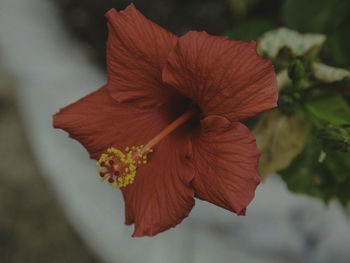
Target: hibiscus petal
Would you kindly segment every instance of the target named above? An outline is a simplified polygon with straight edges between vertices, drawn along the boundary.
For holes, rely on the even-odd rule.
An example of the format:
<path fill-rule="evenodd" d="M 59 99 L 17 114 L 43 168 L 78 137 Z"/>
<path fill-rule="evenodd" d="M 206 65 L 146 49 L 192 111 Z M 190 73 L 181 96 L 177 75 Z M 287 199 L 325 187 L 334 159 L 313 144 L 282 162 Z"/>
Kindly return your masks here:
<path fill-rule="evenodd" d="M 205 32 L 197 32 L 191 31 L 179 39 L 178 43 L 169 55 L 168 59 L 168 63 L 163 70 L 162 80 L 169 84 L 185 96 L 188 97 L 198 104 L 205 116 L 213 114 L 222 115 L 232 121 L 237 121 L 244 120 L 263 111 L 277 106 L 276 102 L 278 96 L 276 79 L 273 67 L 270 61 L 265 60 L 258 56 L 256 52 L 256 43 L 253 41 L 249 42 L 230 40 L 226 37 L 211 36 Z"/>
<path fill-rule="evenodd" d="M 175 91 L 171 88 L 165 86 L 161 79 L 162 69 L 167 62 L 167 58 L 170 51 L 176 44 L 177 37 L 146 18 L 137 10 L 132 3 L 123 11 L 117 12 L 114 8 L 107 12 L 109 34 L 107 44 L 107 59 L 108 81 L 111 96 L 119 102 L 128 101 L 133 100 L 136 105 L 142 107 L 148 107 L 154 105 L 159 105 L 170 98 Z"/>
<path fill-rule="evenodd" d="M 132 237 L 153 236 L 160 232 L 164 231 L 179 224 L 190 212 L 195 203 L 194 198 L 194 191 L 191 185 L 194 174 L 192 163 L 187 158 L 191 150 L 191 144 L 189 138 L 177 131 L 174 131 L 159 143 L 150 157 L 149 163 L 138 168 L 134 183 L 122 189 L 125 202 L 125 212 L 126 224 L 135 224 L 135 229 Z"/>
<path fill-rule="evenodd" d="M 194 177 L 193 167 L 188 159 L 191 149 L 190 138 L 180 129 L 170 134 L 154 147 L 153 151 L 148 158 L 148 163 L 137 168 L 135 179 L 134 183 L 122 188 L 125 204 L 125 212 L 126 224 L 135 223 L 135 231 L 133 236 L 152 236 L 178 224 L 188 215 L 194 204 L 194 191 L 190 184 Z M 119 103 L 110 97 L 106 86 L 63 109 L 54 116 L 54 127 L 66 130 L 71 137 L 79 141 L 89 152 L 92 158 L 98 159 L 105 150 L 112 146 L 119 149 L 123 149 L 127 146 L 145 144 L 167 126 L 173 119 L 172 105 L 164 105 L 153 110 L 148 110 L 131 107 L 128 103 Z"/>
<path fill-rule="evenodd" d="M 235 212 L 239 215 L 244 215 L 246 207 L 253 199 L 255 190 L 260 181 L 258 170 L 258 162 L 260 153 L 256 146 L 254 138 L 247 127 L 238 122 L 230 124 L 228 120 L 223 117 L 215 116 L 205 118 L 201 122 L 202 128 L 200 134 L 192 139 L 193 147 L 193 161 L 195 172 L 195 176 L 192 183 L 195 190 L 195 196 L 231 211 Z"/>
<path fill-rule="evenodd" d="M 117 102 L 109 96 L 108 87 L 106 85 L 97 91 L 92 93 L 72 104 L 60 110 L 53 118 L 53 127 L 60 128 L 68 132 L 71 137 L 79 141 L 87 150 L 90 154 L 91 158 L 98 159 L 103 152 L 108 148 L 112 146 L 119 149 L 123 149 L 127 146 L 144 144 L 153 137 L 160 131 L 166 127 L 171 120 L 167 120 L 164 114 L 159 110 L 148 110 L 132 107 L 128 104 Z"/>

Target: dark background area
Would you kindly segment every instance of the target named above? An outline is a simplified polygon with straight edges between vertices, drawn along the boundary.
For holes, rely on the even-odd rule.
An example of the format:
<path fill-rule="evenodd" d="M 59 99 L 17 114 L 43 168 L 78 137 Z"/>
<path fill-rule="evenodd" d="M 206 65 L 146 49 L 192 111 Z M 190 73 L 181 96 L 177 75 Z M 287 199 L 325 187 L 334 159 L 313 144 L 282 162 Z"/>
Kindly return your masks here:
<path fill-rule="evenodd" d="M 166 1 L 156 0 L 137 0 L 133 2 L 138 10 L 139 10 L 148 18 L 170 31 L 180 36 L 191 30 L 195 30 L 200 31 L 204 30 L 211 34 L 221 35 L 232 30 L 235 26 L 248 20 L 248 12 L 247 8 L 249 8 L 249 15 L 257 18 L 261 18 L 265 16 L 275 18 L 268 25 L 264 24 L 259 30 L 272 28 L 281 25 L 280 17 L 278 15 L 282 2 L 278 0 L 268 1 L 256 1 L 255 5 L 251 7 L 239 6 L 237 2 L 241 1 L 211 0 L 170 0 Z M 105 62 L 105 44 L 107 37 L 106 19 L 103 14 L 113 7 L 119 11 L 124 9 L 131 1 L 124 1 L 106 0 L 102 1 L 90 0 L 54 0 L 57 5 L 60 9 L 60 13 L 67 28 L 73 37 L 82 42 L 87 49 L 92 59 L 98 62 L 100 66 L 104 66 Z M 247 31 L 246 37 L 239 33 L 237 34 L 239 38 L 255 38 L 254 32 Z"/>
<path fill-rule="evenodd" d="M 327 41 L 321 53 L 321 58 L 328 64 L 350 68 L 350 31 L 350 1 L 346 0 L 225 0 L 169 0 L 165 1 L 157 0 L 134 0 L 134 4 L 145 16 L 168 30 L 180 36 L 191 30 L 204 30 L 211 34 L 220 35 L 226 34 L 233 38 L 244 40 L 258 39 L 264 32 L 278 27 L 285 26 L 303 33 L 321 33 L 327 35 Z M 112 0 L 97 1 L 93 0 L 52 0 L 59 8 L 64 24 L 74 38 L 81 42 L 90 58 L 104 68 L 105 63 L 105 44 L 107 36 L 106 21 L 103 14 L 113 7 L 121 11 L 132 1 Z"/>

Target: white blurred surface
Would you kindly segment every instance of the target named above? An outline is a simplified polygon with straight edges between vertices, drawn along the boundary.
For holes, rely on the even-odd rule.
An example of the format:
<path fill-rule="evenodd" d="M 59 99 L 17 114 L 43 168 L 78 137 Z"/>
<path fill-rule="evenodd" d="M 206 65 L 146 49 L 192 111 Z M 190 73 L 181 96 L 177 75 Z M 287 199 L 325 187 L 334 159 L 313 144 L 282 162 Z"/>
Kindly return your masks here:
<path fill-rule="evenodd" d="M 87 153 L 79 143 L 68 138 L 64 131 L 52 129 L 52 116 L 59 108 L 69 104 L 103 85 L 106 80 L 105 75 L 87 61 L 76 44 L 69 40 L 62 27 L 56 11 L 48 0 L 0 0 L 0 57 L 3 63 L 16 79 L 22 116 L 25 122 L 31 146 L 46 179 L 52 184 L 67 214 L 81 235 L 105 262 L 153 262 L 195 262 L 237 262 L 241 263 L 260 262 L 349 262 L 350 254 L 350 224 L 343 214 L 338 204 L 334 202 L 327 207 L 317 200 L 289 193 L 278 177 L 271 176 L 267 182 L 259 186 L 254 201 L 248 208 L 246 217 L 238 217 L 220 208 L 197 200 L 195 207 L 188 218 L 175 228 L 152 238 L 131 238 L 132 227 L 124 226 L 124 207 L 121 193 L 99 182 L 94 161 L 89 160 Z"/>

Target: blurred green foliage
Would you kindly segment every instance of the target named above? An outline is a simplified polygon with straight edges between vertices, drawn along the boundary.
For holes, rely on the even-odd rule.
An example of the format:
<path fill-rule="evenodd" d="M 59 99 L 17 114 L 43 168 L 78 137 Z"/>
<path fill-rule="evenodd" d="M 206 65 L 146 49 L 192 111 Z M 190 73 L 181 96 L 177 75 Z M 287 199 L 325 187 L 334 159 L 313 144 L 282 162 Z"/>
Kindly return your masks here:
<path fill-rule="evenodd" d="M 317 33 L 326 35 L 326 41 L 316 57 L 297 54 L 288 46 L 293 40 L 292 33 L 286 31 L 287 40 L 281 38 L 277 30 L 271 32 L 271 41 L 285 45 L 283 51 L 289 48 L 291 55 L 282 63 L 277 59 L 283 53 L 273 56 L 266 51 L 261 54 L 273 61 L 278 71 L 287 70 L 290 84 L 280 90 L 279 111 L 286 116 L 293 116 L 297 114 L 302 115 L 308 125 L 305 143 L 302 151 L 294 158 L 289 166 L 278 172 L 291 191 L 310 195 L 327 202 L 333 199 L 338 199 L 342 205 L 348 206 L 350 202 L 350 134 L 349 78 L 337 78 L 340 73 L 346 75 L 344 70 L 332 68 L 325 65 L 332 65 L 350 69 L 350 0 L 284 0 L 279 1 L 273 0 L 239 0 L 240 5 L 231 4 L 231 8 L 240 8 L 241 12 L 234 11 L 233 14 L 238 14 L 239 18 L 232 29 L 227 35 L 232 38 L 244 40 L 259 40 L 266 31 L 282 27 L 289 28 L 301 33 Z M 302 41 L 306 41 L 306 35 L 300 35 Z M 284 141 L 283 137 L 278 139 Z M 238 2 L 233 0 L 228 2 Z"/>
<path fill-rule="evenodd" d="M 343 152 L 350 152 L 350 125 L 348 124 L 338 125 L 334 125 L 330 123 L 328 123 L 324 128 L 320 129 L 316 137 L 320 139 L 322 143 L 324 148 L 337 150 Z"/>
<path fill-rule="evenodd" d="M 292 29 L 298 30 L 303 33 L 307 32 L 324 33 L 329 33 L 336 29 L 342 22 L 347 14 L 349 6 L 349 1 L 345 0 L 307 0 L 309 1 L 301 0 L 285 0 L 283 7 L 282 12 L 283 19 L 286 25 Z"/>
<path fill-rule="evenodd" d="M 350 66 L 350 52 L 348 47 L 350 46 L 350 36 L 349 32 L 350 24 L 350 0 L 310 0 L 306 1 L 302 0 L 285 0 L 282 11 L 282 15 L 285 25 L 300 32 L 310 32 L 327 34 L 327 41 L 324 48 L 324 58 L 327 58 L 327 63 L 349 68 Z"/>
<path fill-rule="evenodd" d="M 327 40 L 321 54 L 321 58 L 328 64 L 335 65 L 350 69 L 350 35 L 349 31 L 350 27 L 350 0 L 247 0 L 229 0 L 233 15 L 239 18 L 232 29 L 227 33 L 230 37 L 247 41 L 252 39 L 257 40 L 263 32 L 279 27 L 284 26 L 295 30 L 302 33 L 321 33 L 327 35 Z"/>
<path fill-rule="evenodd" d="M 275 26 L 272 22 L 266 19 L 255 19 L 251 20 L 246 20 L 241 22 L 236 26 L 235 26 L 233 30 L 227 33 L 228 36 L 233 39 L 237 39 L 247 41 L 251 40 L 255 40 L 259 37 L 265 32 L 270 30 L 274 28 Z"/>
<path fill-rule="evenodd" d="M 328 90 L 318 86 L 296 85 L 302 78 L 307 84 L 309 77 L 303 72 L 304 68 L 298 67 L 298 74 L 290 74 L 290 77 L 296 79 L 292 88 L 299 90 L 303 87 L 306 92 L 301 94 L 302 99 L 290 106 L 303 115 L 308 124 L 308 132 L 305 145 L 303 150 L 292 162 L 287 168 L 278 172 L 291 191 L 307 194 L 328 202 L 333 198 L 337 199 L 346 207 L 350 202 L 350 133 L 350 107 L 341 95 L 337 92 Z M 291 62 L 290 71 L 295 68 L 295 64 Z"/>
<path fill-rule="evenodd" d="M 309 116 L 310 121 L 318 128 L 324 127 L 324 122 L 328 122 L 334 125 L 338 125 L 347 124 L 350 122 L 350 109 L 345 100 L 338 93 L 332 92 L 321 92 L 315 96 L 315 95 L 306 102 L 305 106 Z"/>
<path fill-rule="evenodd" d="M 310 126 L 304 149 L 293 161 L 289 167 L 279 172 L 283 180 L 287 183 L 288 189 L 294 192 L 310 195 L 318 198 L 328 203 L 331 199 L 336 198 L 345 206 L 347 206 L 350 200 L 350 179 L 349 175 L 350 167 L 350 153 L 345 153 L 335 150 L 325 149 L 320 141 L 315 136 L 316 130 Z"/>
<path fill-rule="evenodd" d="M 335 92 L 320 91 L 316 90 L 303 102 L 303 113 L 308 124 L 308 133 L 305 145 L 303 150 L 292 162 L 290 166 L 283 170 L 278 172 L 287 184 L 288 188 L 292 191 L 307 194 L 319 198 L 327 203 L 334 198 L 338 199 L 346 207 L 350 201 L 350 154 L 349 150 L 350 136 L 350 108 L 342 96 Z"/>

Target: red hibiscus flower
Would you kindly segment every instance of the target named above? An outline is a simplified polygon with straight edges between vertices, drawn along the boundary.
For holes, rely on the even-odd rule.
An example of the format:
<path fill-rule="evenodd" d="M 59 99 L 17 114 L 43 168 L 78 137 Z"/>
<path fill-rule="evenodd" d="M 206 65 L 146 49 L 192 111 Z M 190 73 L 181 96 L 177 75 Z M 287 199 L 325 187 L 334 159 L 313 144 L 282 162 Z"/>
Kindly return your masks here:
<path fill-rule="evenodd" d="M 134 236 L 152 236 L 178 224 L 189 214 L 195 202 L 194 197 L 207 201 L 241 215 L 245 214 L 246 207 L 253 198 L 255 190 L 260 181 L 257 169 L 260 154 L 252 134 L 241 122 L 256 114 L 276 106 L 277 94 L 276 80 L 272 64 L 256 55 L 256 43 L 230 40 L 226 37 L 211 36 L 205 32 L 191 31 L 179 38 L 147 19 L 132 4 L 123 11 L 117 12 L 114 8 L 107 12 L 109 34 L 107 48 L 108 83 L 97 91 L 62 109 L 54 117 L 54 127 L 64 129 L 84 146 L 100 167 L 99 172 L 102 180 L 107 179 L 110 185 L 121 189 L 125 202 L 125 221 L 127 225 L 135 224 Z"/>

